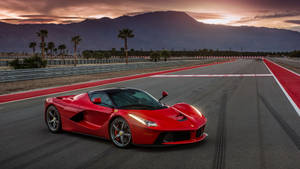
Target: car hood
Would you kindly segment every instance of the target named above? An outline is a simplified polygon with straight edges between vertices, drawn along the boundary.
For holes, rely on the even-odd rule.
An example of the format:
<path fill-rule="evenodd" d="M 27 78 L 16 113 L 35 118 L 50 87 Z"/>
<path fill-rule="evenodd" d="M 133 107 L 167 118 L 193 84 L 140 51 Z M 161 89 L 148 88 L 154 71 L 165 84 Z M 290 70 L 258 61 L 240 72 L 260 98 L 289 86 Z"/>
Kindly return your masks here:
<path fill-rule="evenodd" d="M 150 128 L 158 130 L 178 130 L 176 131 L 185 130 L 195 130 L 203 126 L 206 122 L 206 118 L 202 115 L 202 116 L 197 113 L 194 108 L 189 105 L 180 103 L 182 104 L 176 104 L 167 108 L 158 110 L 125 110 L 128 114 L 132 114 L 142 118 L 146 120 L 152 121 L 158 124 L 158 126 L 156 127 L 150 127 Z M 128 118 L 132 118 L 129 115 Z"/>

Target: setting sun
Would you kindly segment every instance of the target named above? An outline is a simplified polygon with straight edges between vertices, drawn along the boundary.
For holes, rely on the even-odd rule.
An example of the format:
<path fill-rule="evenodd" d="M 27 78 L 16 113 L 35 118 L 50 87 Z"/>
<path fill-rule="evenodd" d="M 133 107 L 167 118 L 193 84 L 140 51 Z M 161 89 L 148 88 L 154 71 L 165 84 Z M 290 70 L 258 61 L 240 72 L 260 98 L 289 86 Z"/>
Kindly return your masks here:
<path fill-rule="evenodd" d="M 222 18 L 212 19 L 207 19 L 199 20 L 197 21 L 209 24 L 221 24 L 226 25 L 226 24 L 230 25 L 230 24 L 239 20 L 240 20 L 241 17 L 230 15 L 226 15 L 228 16 L 223 16 Z"/>

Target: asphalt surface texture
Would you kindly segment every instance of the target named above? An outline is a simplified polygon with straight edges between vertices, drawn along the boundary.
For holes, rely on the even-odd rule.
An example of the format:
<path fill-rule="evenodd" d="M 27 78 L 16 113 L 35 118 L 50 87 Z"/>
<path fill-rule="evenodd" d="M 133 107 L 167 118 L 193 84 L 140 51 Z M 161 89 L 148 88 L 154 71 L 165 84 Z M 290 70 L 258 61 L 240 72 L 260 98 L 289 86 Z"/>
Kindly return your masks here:
<path fill-rule="evenodd" d="M 77 94 L 92 90 L 111 87 L 132 87 L 145 90 L 158 98 L 163 90 L 167 91 L 170 95 L 162 101 L 169 105 L 181 102 L 185 102 L 193 105 L 199 109 L 208 119 L 206 130 L 208 137 L 205 141 L 199 143 L 168 147 L 149 147 L 133 146 L 129 149 L 118 149 L 109 141 L 89 136 L 65 132 L 58 134 L 53 134 L 49 132 L 43 119 L 43 103 L 45 98 L 50 96 L 35 98 L 0 105 L 0 169 L 90 169 L 94 168 L 99 169 L 300 169 L 300 118 L 295 111 L 273 77 L 183 77 L 173 78 L 168 77 L 162 78 L 149 77 L 140 79 L 58 94 L 52 96 Z M 268 70 L 262 61 L 254 60 L 238 60 L 233 62 L 204 67 L 172 73 L 172 74 L 269 74 Z"/>

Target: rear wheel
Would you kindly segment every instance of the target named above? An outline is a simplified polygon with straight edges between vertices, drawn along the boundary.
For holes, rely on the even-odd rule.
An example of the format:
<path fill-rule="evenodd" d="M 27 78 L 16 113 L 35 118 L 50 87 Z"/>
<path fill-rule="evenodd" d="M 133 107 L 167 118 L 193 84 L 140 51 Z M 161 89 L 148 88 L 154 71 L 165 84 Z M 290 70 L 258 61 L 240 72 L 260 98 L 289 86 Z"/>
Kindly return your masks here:
<path fill-rule="evenodd" d="M 131 140 L 132 138 L 130 129 L 128 124 L 125 119 L 121 118 L 122 117 L 118 117 L 114 119 L 110 125 L 110 135 L 111 139 L 116 146 L 120 148 L 125 148 L 129 146 L 130 146 Z"/>
<path fill-rule="evenodd" d="M 61 119 L 59 111 L 57 110 L 55 106 L 50 106 L 47 108 L 46 115 L 46 124 L 49 130 L 54 133 L 57 133 L 61 131 Z"/>

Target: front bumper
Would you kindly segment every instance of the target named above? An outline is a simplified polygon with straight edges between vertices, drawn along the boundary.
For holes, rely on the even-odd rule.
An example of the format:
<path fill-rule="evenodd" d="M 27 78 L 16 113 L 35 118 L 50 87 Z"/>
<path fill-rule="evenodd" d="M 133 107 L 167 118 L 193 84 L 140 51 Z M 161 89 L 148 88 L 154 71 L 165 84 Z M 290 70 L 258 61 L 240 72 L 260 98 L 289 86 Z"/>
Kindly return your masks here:
<path fill-rule="evenodd" d="M 208 136 L 208 134 L 204 132 L 205 126 L 205 125 L 196 130 L 192 130 L 174 131 L 159 131 L 148 129 L 137 127 L 139 128 L 135 128 L 135 132 L 132 133 L 133 139 L 133 144 L 140 144 L 144 145 L 148 144 L 157 145 L 167 145 L 186 144 L 193 143 L 202 141 L 203 140 Z"/>
<path fill-rule="evenodd" d="M 172 145 L 187 144 L 199 142 L 205 139 L 208 135 L 207 133 L 203 133 L 202 136 L 201 136 L 197 138 L 195 138 L 188 140 L 181 141 L 171 142 L 162 143 L 162 145 Z"/>
<path fill-rule="evenodd" d="M 205 126 L 203 126 L 199 128 L 200 129 L 189 131 L 177 131 L 165 132 L 161 132 L 158 136 L 154 144 L 176 144 L 185 144 L 197 142 L 202 140 L 206 138 L 208 134 L 204 133 Z"/>

